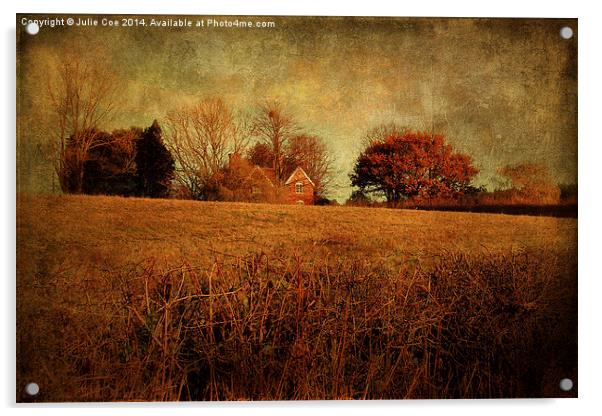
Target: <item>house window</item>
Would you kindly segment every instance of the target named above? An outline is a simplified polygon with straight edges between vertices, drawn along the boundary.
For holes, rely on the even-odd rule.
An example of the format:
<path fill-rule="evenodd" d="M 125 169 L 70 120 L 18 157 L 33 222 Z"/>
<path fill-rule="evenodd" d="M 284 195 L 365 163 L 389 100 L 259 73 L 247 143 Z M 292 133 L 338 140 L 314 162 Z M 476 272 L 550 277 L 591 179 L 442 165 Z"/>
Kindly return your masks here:
<path fill-rule="evenodd" d="M 299 194 L 303 193 L 303 183 L 301 182 L 297 182 L 295 185 L 295 191 L 298 195 Z"/>

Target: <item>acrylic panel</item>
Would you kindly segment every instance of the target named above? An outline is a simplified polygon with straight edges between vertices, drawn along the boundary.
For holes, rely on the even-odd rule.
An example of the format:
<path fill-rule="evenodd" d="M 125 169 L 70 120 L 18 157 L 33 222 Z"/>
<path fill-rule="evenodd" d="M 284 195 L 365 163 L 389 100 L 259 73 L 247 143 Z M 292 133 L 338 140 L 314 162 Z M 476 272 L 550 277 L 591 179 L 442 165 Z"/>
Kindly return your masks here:
<path fill-rule="evenodd" d="M 16 398 L 17 402 L 414 399 L 577 397 L 577 19 L 247 16 L 58 15 L 17 14 L 17 145 Z"/>

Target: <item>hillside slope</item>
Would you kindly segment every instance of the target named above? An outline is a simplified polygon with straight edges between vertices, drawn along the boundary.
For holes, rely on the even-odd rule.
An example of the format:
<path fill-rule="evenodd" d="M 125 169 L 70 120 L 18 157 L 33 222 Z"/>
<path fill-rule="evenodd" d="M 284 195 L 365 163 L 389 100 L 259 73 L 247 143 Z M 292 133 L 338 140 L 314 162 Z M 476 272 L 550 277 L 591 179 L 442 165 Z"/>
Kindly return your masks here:
<path fill-rule="evenodd" d="M 40 257 L 67 258 L 85 263 L 89 261 L 116 265 L 139 261 L 149 257 L 168 262 L 186 258 L 191 261 L 211 260 L 219 253 L 239 256 L 260 252 L 281 255 L 353 257 L 359 256 L 396 262 L 404 259 L 429 260 L 444 251 L 492 252 L 527 249 L 551 249 L 574 250 L 576 243 L 577 223 L 576 219 L 449 212 L 434 212 L 346 207 L 296 206 L 186 201 L 84 196 L 47 196 L 41 197 L 19 196 L 17 212 L 17 234 L 20 265 Z"/>

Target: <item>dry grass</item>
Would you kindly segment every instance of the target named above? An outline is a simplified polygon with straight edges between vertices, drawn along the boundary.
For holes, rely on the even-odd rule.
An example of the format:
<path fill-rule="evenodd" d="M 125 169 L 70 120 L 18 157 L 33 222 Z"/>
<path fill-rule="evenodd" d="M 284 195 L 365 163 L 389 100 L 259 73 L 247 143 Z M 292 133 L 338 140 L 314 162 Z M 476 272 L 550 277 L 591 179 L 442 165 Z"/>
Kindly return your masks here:
<path fill-rule="evenodd" d="M 558 379 L 567 376 L 576 380 L 576 219 L 333 207 L 306 207 L 89 197 L 19 197 L 17 213 L 17 387 L 35 379 L 43 390 L 36 400 L 195 400 L 367 398 L 522 397 L 559 396 Z M 18 390 L 17 400 L 28 399 Z"/>

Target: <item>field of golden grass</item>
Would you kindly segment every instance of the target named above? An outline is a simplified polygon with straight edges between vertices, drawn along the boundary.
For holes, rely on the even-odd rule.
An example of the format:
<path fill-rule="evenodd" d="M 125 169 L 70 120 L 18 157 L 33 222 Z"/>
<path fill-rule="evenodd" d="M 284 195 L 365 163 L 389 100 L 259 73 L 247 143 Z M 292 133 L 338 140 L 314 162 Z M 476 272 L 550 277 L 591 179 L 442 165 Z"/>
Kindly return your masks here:
<path fill-rule="evenodd" d="M 34 381 L 41 385 L 40 401 L 120 400 L 227 400 L 369 398 L 526 397 L 576 395 L 557 391 L 558 377 L 570 375 L 576 381 L 576 321 L 577 219 L 344 207 L 314 207 L 80 196 L 17 196 L 17 401 L 31 400 L 20 391 L 25 382 Z"/>
<path fill-rule="evenodd" d="M 473 253 L 502 252 L 520 249 L 547 249 L 560 248 L 575 252 L 577 223 L 575 219 L 448 212 L 340 207 L 297 206 L 167 200 L 131 199 L 115 197 L 54 196 L 50 197 L 23 197 L 19 199 L 18 221 L 19 251 L 20 257 L 28 259 L 51 257 L 56 264 L 65 258 L 85 264 L 92 263 L 113 266 L 140 261 L 150 257 L 169 264 L 184 258 L 196 262 L 212 261 L 217 253 L 227 253 L 242 256 L 249 253 L 262 252 L 279 255 L 302 255 L 307 258 L 320 259 L 330 256 L 348 258 L 361 256 L 369 260 L 395 265 L 407 261 L 430 261 L 445 251 L 464 251 Z"/>

